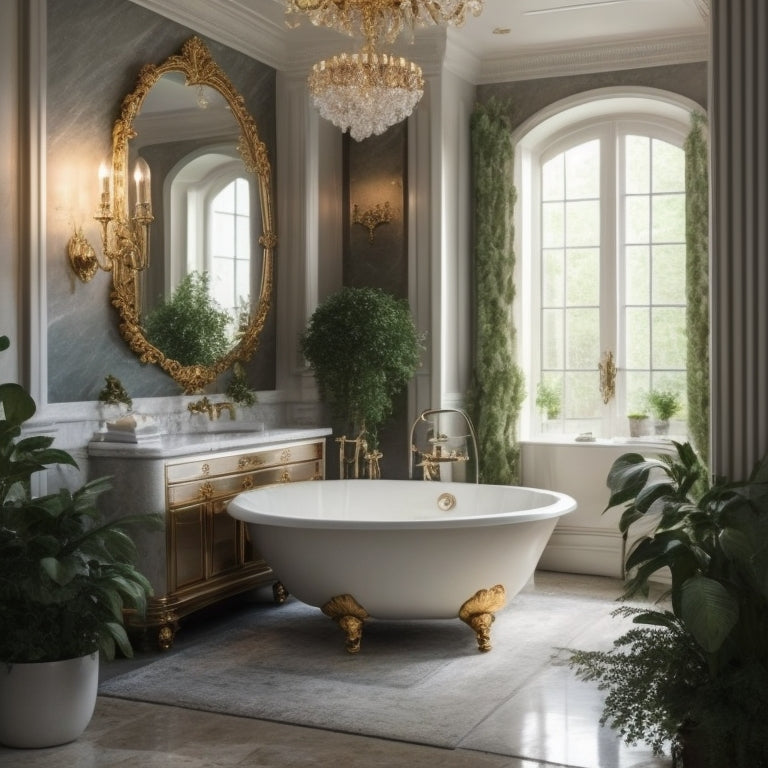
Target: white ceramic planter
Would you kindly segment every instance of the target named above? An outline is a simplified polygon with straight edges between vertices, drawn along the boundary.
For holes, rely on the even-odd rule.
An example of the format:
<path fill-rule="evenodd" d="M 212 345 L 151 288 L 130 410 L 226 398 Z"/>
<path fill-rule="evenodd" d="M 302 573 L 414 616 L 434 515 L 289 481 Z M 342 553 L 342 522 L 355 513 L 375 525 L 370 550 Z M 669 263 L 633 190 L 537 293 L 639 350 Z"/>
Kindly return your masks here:
<path fill-rule="evenodd" d="M 99 655 L 94 653 L 83 657 L 64 661 L 0 665 L 0 743 L 14 748 L 33 748 L 50 747 L 72 741 L 80 736 L 90 721 L 94 711 L 98 687 Z"/>

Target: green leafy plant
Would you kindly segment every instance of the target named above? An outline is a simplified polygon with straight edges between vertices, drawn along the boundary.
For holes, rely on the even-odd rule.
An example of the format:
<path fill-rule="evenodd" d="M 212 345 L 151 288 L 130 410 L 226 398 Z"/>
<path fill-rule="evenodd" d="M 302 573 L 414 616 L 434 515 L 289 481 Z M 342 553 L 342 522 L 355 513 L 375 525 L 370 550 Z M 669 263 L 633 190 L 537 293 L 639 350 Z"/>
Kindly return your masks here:
<path fill-rule="evenodd" d="M 561 396 L 560 389 L 544 381 L 539 381 L 537 385 L 536 405 L 540 412 L 546 415 L 548 419 L 554 419 L 558 417 L 561 411 Z"/>
<path fill-rule="evenodd" d="M 477 105 L 471 117 L 472 173 L 474 208 L 474 281 L 475 331 L 472 379 L 467 396 L 467 409 L 476 428 L 480 461 L 480 478 L 483 483 L 517 484 L 519 480 L 520 458 L 517 429 L 526 390 L 522 371 L 517 361 L 516 330 L 513 319 L 513 306 L 516 293 L 514 278 L 515 264 L 513 215 L 517 194 L 514 184 L 514 148 L 507 104 L 491 98 L 487 103 Z"/>
<path fill-rule="evenodd" d="M 245 370 L 242 364 L 237 360 L 233 365 L 230 380 L 227 387 L 226 392 L 227 397 L 235 403 L 245 407 L 251 407 L 258 401 L 257 394 L 248 385 Z"/>
<path fill-rule="evenodd" d="M 229 350 L 231 341 L 229 330 L 233 319 L 212 297 L 209 290 L 209 273 L 193 271 L 184 277 L 169 299 L 163 301 L 143 318 L 146 338 L 166 356 L 185 366 L 199 365 L 210 366 Z"/>
<path fill-rule="evenodd" d="M 651 390 L 648 396 L 648 405 L 654 417 L 661 421 L 666 421 L 673 417 L 681 409 L 682 405 L 679 394 L 670 390 Z"/>
<path fill-rule="evenodd" d="M 78 466 L 69 453 L 51 447 L 53 438 L 44 435 L 20 438 L 22 425 L 36 413 L 35 402 L 18 383 L 0 384 L 0 399 L 5 417 L 0 421 L 0 635 L 0 661 L 8 663 L 64 660 L 83 656 L 98 649 L 112 659 L 118 646 L 127 657 L 133 654 L 123 623 L 122 608 L 129 607 L 142 611 L 152 586 L 133 564 L 137 552 L 125 528 L 159 519 L 149 516 L 125 518 L 103 524 L 95 504 L 99 495 L 110 486 L 108 479 L 93 480 L 72 493 L 66 489 L 38 498 L 31 498 L 29 488 L 32 475 L 52 465 Z M 6 336 L 1 338 L 0 350 L 8 347 Z"/>
<path fill-rule="evenodd" d="M 371 437 L 371 445 L 376 446 L 376 430 L 392 412 L 393 400 L 413 376 L 419 361 L 421 345 L 407 301 L 398 299 L 378 289 L 345 287 L 329 297 L 316 309 L 300 339 L 301 350 L 314 371 L 321 396 L 328 404 L 334 417 L 344 420 L 349 433 L 356 435 L 365 429 Z"/>
<path fill-rule="evenodd" d="M 704 746 L 711 768 L 765 768 L 768 764 L 768 643 L 768 455 L 758 464 L 747 482 L 709 481 L 706 470 L 690 444 L 674 443 L 676 456 L 663 455 L 651 460 L 630 452 L 618 458 L 609 472 L 608 483 L 611 492 L 608 507 L 624 504 L 619 526 L 624 538 L 633 524 L 652 515 L 658 520 L 650 535 L 640 538 L 627 557 L 628 578 L 623 598 L 649 593 L 649 579 L 663 568 L 671 573 L 670 610 L 649 608 L 634 612 L 634 622 L 639 625 L 620 637 L 611 651 L 576 651 L 570 661 L 582 678 L 597 681 L 608 693 L 602 717 L 629 741 L 646 740 L 658 753 L 666 740 L 685 740 Z"/>
<path fill-rule="evenodd" d="M 105 378 L 105 385 L 99 393 L 98 398 L 99 402 L 112 405 L 124 404 L 130 408 L 132 405 L 132 399 L 128 394 L 124 387 L 118 378 L 108 374 Z"/>

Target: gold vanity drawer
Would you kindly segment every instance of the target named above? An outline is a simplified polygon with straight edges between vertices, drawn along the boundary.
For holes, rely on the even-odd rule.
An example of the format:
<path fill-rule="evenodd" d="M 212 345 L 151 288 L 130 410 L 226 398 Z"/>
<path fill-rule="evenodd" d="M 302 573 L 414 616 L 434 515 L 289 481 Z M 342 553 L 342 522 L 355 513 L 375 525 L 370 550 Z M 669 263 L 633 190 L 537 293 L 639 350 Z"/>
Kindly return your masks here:
<path fill-rule="evenodd" d="M 316 479 L 321 479 L 323 474 L 323 464 L 321 460 L 314 460 L 235 475 L 175 484 L 167 488 L 168 504 L 170 508 L 232 496 L 255 487 L 283 482 L 291 482 Z"/>
<path fill-rule="evenodd" d="M 294 445 L 288 445 L 272 449 L 254 451 L 200 458 L 194 460 L 167 464 L 166 469 L 167 484 L 172 484 L 217 477 L 223 475 L 233 474 L 279 466 L 316 459 L 322 459 L 324 442 L 318 441 Z"/>

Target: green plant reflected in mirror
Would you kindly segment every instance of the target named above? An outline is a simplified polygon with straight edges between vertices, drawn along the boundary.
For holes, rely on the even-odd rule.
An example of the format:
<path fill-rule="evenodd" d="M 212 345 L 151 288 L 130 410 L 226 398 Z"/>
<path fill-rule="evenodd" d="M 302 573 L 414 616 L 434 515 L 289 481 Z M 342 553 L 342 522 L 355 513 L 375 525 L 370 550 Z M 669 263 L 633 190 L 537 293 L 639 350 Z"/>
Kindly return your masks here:
<path fill-rule="evenodd" d="M 115 210 L 124 210 L 129 197 L 125 169 L 139 157 L 163 169 L 162 177 L 152 168 L 155 221 L 151 235 L 149 268 L 138 273 L 117 261 L 113 269 L 112 301 L 121 316 L 120 331 L 141 362 L 159 364 L 187 393 L 198 392 L 236 362 L 247 361 L 255 350 L 271 306 L 273 287 L 273 252 L 276 245 L 273 216 L 271 168 L 267 151 L 243 99 L 200 39 L 194 36 L 184 44 L 181 52 L 157 66 L 148 65 L 141 69 L 135 89 L 123 99 L 121 113 L 113 129 L 113 178 Z M 169 152 L 177 152 L 176 160 L 167 168 Z M 173 137 L 174 149 L 169 148 L 168 137 Z"/>

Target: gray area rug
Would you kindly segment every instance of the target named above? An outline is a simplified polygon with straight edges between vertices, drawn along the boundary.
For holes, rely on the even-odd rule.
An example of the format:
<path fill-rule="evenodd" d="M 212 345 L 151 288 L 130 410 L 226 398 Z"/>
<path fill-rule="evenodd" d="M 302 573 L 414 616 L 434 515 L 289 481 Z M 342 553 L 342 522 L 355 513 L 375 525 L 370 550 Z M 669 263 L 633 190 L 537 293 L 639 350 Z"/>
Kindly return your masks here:
<path fill-rule="evenodd" d="M 473 631 L 460 621 L 367 621 L 359 655 L 346 654 L 342 629 L 318 610 L 291 599 L 282 606 L 258 605 L 192 647 L 102 683 L 98 693 L 104 695 L 445 747 L 456 748 L 476 727 L 536 677 L 565 662 L 561 647 L 594 647 L 595 637 L 605 636 L 613 604 L 610 599 L 533 591 L 521 592 L 498 614 L 491 633 L 493 648 L 489 653 L 478 653 Z"/>

